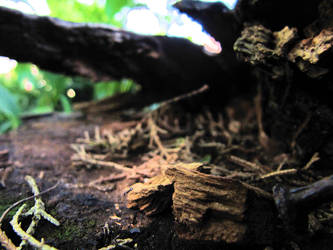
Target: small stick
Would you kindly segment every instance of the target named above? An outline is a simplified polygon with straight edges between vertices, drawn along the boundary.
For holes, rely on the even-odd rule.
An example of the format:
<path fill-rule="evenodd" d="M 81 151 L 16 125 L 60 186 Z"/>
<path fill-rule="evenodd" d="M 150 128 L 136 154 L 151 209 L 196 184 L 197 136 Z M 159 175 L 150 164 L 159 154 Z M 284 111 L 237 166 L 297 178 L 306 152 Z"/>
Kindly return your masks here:
<path fill-rule="evenodd" d="M 285 170 L 280 170 L 276 171 L 263 175 L 258 178 L 263 179 L 265 179 L 273 177 L 285 175 L 298 173 L 297 172 L 297 169 L 287 169 Z"/>
<path fill-rule="evenodd" d="M 154 141 L 161 153 L 167 160 L 170 159 L 170 155 L 167 152 L 160 139 L 158 135 L 158 128 L 154 121 L 153 120 L 151 116 L 150 116 L 148 120 L 149 128 L 150 126 L 150 137 L 149 146 L 152 148 Z"/>
<path fill-rule="evenodd" d="M 0 241 L 1 245 L 0 246 L 3 246 L 5 249 L 10 250 L 17 250 L 17 248 L 7 236 L 4 231 L 1 230 L 1 227 L 0 230 Z"/>
<path fill-rule="evenodd" d="M 169 105 L 169 104 L 178 102 L 184 99 L 190 98 L 194 96 L 204 92 L 208 90 L 209 88 L 210 87 L 206 84 L 200 88 L 196 90 L 191 91 L 191 92 L 180 95 L 168 100 L 161 102 L 159 108 Z"/>
<path fill-rule="evenodd" d="M 256 113 L 257 118 L 258 130 L 258 138 L 260 145 L 264 147 L 264 149 L 268 149 L 269 145 L 269 138 L 265 132 L 264 130 L 263 123 L 262 104 L 261 105 L 262 99 L 262 91 L 260 83 L 258 86 L 258 93 L 254 100 Z"/>
<path fill-rule="evenodd" d="M 233 155 L 230 155 L 228 158 L 229 161 L 243 167 L 247 168 L 251 170 L 255 170 L 260 172 L 264 172 L 263 168 L 260 166 L 256 164 L 243 159 Z"/>
<path fill-rule="evenodd" d="M 59 185 L 59 182 L 53 186 L 39 193 L 40 194 L 30 196 L 20 200 L 11 205 L 11 206 L 4 211 L 0 218 L 0 226 L 4 218 L 10 211 L 11 210 L 15 207 L 29 200 L 40 196 L 48 192 L 49 192 L 54 189 Z"/>
<path fill-rule="evenodd" d="M 259 188 L 244 182 L 240 182 L 242 181 L 239 182 L 246 188 L 253 191 L 258 195 L 268 199 L 273 199 L 273 198 L 272 194 L 269 193 Z"/>
<path fill-rule="evenodd" d="M 130 171 L 131 169 L 124 166 L 120 164 L 114 162 L 108 161 L 103 161 L 92 159 L 84 158 L 80 157 L 79 161 L 82 161 L 84 163 L 88 163 L 94 165 L 106 167 L 110 167 L 123 171 Z"/>
<path fill-rule="evenodd" d="M 5 169 L 0 181 L 0 186 L 5 187 L 6 187 L 6 183 L 5 185 L 6 180 L 10 174 L 13 170 L 13 167 L 9 167 Z"/>
<path fill-rule="evenodd" d="M 277 171 L 281 171 L 282 167 L 284 166 L 287 161 L 288 160 L 283 160 L 279 165 L 277 169 Z"/>
<path fill-rule="evenodd" d="M 303 167 L 303 170 L 307 170 L 311 167 L 313 163 L 320 160 L 319 154 L 317 151 L 311 158 L 309 162 Z"/>
<path fill-rule="evenodd" d="M 310 122 L 312 115 L 313 114 L 309 113 L 302 124 L 299 126 L 292 139 L 290 146 L 293 150 L 294 149 L 296 145 L 296 141 L 299 136 L 308 124 Z"/>

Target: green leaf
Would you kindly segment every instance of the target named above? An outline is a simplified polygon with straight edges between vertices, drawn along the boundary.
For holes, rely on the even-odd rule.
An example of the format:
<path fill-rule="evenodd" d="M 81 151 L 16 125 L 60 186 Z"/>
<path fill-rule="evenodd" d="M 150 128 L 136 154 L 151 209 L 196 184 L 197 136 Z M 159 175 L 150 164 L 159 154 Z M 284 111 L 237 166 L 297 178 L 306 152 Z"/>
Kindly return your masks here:
<path fill-rule="evenodd" d="M 105 97 L 114 95 L 120 92 L 120 83 L 118 82 L 101 82 L 103 83 L 99 83 L 95 84 L 94 89 L 94 98 L 98 100 L 105 98 Z"/>
<path fill-rule="evenodd" d="M 87 5 L 74 0 L 61 1 L 57 0 L 47 0 L 49 7 L 51 11 L 51 16 L 59 18 L 65 20 L 75 22 L 108 23 L 109 23 L 108 18 L 104 10 L 103 6 L 101 6 L 96 2 L 91 5 Z"/>
<path fill-rule="evenodd" d="M 14 116 L 18 117 L 20 113 L 20 110 L 15 98 L 13 94 L 11 93 L 4 87 L 0 84 L 0 112 L 8 116 Z"/>
<path fill-rule="evenodd" d="M 132 0 L 107 0 L 105 4 L 105 10 L 106 14 L 110 20 L 114 19 L 114 17 L 117 13 L 121 11 L 122 8 L 126 6 L 127 7 L 133 7 L 134 4 Z"/>
<path fill-rule="evenodd" d="M 8 131 L 12 128 L 12 125 L 11 121 L 5 121 L 1 123 L 0 124 L 0 134 L 2 134 Z"/>
<path fill-rule="evenodd" d="M 62 107 L 63 111 L 66 113 L 70 113 L 72 111 L 71 104 L 67 97 L 64 95 L 60 95 L 60 100 Z"/>
<path fill-rule="evenodd" d="M 54 108 L 51 106 L 37 106 L 32 109 L 28 111 L 23 113 L 22 115 L 24 116 L 27 115 L 42 114 L 50 113 L 54 111 Z"/>

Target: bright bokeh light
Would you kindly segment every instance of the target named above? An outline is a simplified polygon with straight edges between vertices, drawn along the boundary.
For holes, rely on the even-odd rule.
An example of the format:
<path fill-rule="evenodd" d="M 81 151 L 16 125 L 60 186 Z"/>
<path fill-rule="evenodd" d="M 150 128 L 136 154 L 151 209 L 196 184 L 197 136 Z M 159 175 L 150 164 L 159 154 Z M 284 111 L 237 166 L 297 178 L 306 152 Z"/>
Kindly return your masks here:
<path fill-rule="evenodd" d="M 0 0 L 0 6 L 2 6 L 19 10 L 25 13 L 29 13 L 32 14 L 33 12 L 32 8 L 27 3 L 23 2 L 18 2 L 7 0 Z"/>
<path fill-rule="evenodd" d="M 68 89 L 66 93 L 69 98 L 74 98 L 76 95 L 76 93 L 74 89 L 70 88 L 71 89 Z"/>
<path fill-rule="evenodd" d="M 222 49 L 220 44 L 213 39 L 210 35 L 205 32 L 200 24 L 192 20 L 191 18 L 184 14 L 179 13 L 176 9 L 172 8 L 172 4 L 177 1 L 171 0 L 137 0 L 137 2 L 145 4 L 148 8 L 141 8 L 132 10 L 128 13 L 127 20 L 125 24 L 125 29 L 138 33 L 151 35 L 164 34 L 169 36 L 190 38 L 192 42 L 202 45 L 209 51 L 213 53 L 220 53 Z M 171 20 L 177 20 L 165 25 L 162 24 L 158 17 L 164 17 L 169 16 Z M 230 9 L 234 8 L 236 0 L 226 0 L 222 2 Z M 216 0 L 206 0 L 206 2 L 216 2 Z"/>
<path fill-rule="evenodd" d="M 237 1 L 238 0 L 202 0 L 200 1 L 207 2 L 221 2 L 225 4 L 228 8 L 232 9 L 234 8 Z"/>
<path fill-rule="evenodd" d="M 39 74 L 39 70 L 37 66 L 36 65 L 32 65 L 30 69 L 31 72 L 33 76 L 37 77 Z"/>
<path fill-rule="evenodd" d="M 152 35 L 161 33 L 161 28 L 158 17 L 151 11 L 145 8 L 138 8 L 133 10 L 128 13 L 125 25 L 126 29 L 137 33 L 149 35 Z"/>
<path fill-rule="evenodd" d="M 26 78 L 23 80 L 23 86 L 25 91 L 30 92 L 33 90 L 33 83 Z"/>
<path fill-rule="evenodd" d="M 28 1 L 33 8 L 35 14 L 42 15 L 49 15 L 51 13 L 47 3 L 46 0 L 30 0 Z"/>
<path fill-rule="evenodd" d="M 22 12 L 30 14 L 47 15 L 51 14 L 48 6 L 46 0 L 37 0 L 21 1 L 1 0 L 0 1 L 0 6 L 16 9 Z"/>
<path fill-rule="evenodd" d="M 168 15 L 168 5 L 170 5 L 174 2 L 176 2 L 177 1 L 164 0 L 160 0 L 156 1 L 152 0 L 140 0 L 136 2 L 139 2 L 147 5 L 148 9 L 150 9 L 152 12 L 157 13 L 163 15 Z"/>
<path fill-rule="evenodd" d="M 9 72 L 16 67 L 17 63 L 15 60 L 9 59 L 10 58 L 0 56 L 0 74 L 5 74 Z"/>

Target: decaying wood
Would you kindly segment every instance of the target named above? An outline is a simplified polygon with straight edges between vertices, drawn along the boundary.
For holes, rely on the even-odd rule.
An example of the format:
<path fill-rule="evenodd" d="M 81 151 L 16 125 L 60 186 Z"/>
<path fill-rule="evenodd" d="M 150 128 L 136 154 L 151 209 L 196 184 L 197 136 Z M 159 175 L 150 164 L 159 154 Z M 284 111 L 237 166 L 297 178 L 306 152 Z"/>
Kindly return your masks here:
<path fill-rule="evenodd" d="M 318 18 L 309 25 L 304 28 L 305 39 L 297 43 L 295 47 L 291 50 L 288 56 L 288 59 L 296 64 L 301 71 L 306 73 L 309 76 L 313 78 L 318 78 L 322 77 L 331 72 L 332 64 L 328 58 L 332 57 L 333 53 L 333 2 L 329 0 L 324 0 L 317 6 L 318 12 Z"/>
<path fill-rule="evenodd" d="M 159 175 L 150 179 L 145 183 L 137 183 L 132 186 L 127 196 L 128 202 L 127 206 L 130 208 L 136 208 L 144 212 L 147 216 L 152 215 L 160 213 L 164 211 L 167 207 L 171 205 L 172 186 L 172 182 L 164 175 Z"/>
<path fill-rule="evenodd" d="M 331 64 L 329 60 L 327 62 L 327 59 L 332 57 L 333 53 L 333 30 L 323 29 L 317 36 L 300 41 L 290 52 L 288 56 L 289 60 L 295 63 L 301 71 L 305 72 L 309 76 L 313 78 L 317 78 L 321 77 L 325 75 L 331 71 Z"/>
<path fill-rule="evenodd" d="M 279 13 L 279 6 L 283 6 L 280 0 L 274 4 L 273 1 L 266 1 L 267 7 L 270 3 L 277 8 L 272 8 L 276 14 L 270 17 L 266 16 L 267 12 L 256 15 L 253 20 L 249 17 L 244 18 L 250 20 L 253 25 L 249 25 L 243 29 L 241 37 L 234 43 L 234 48 L 239 58 L 245 62 L 249 62 L 253 65 L 261 64 L 266 66 L 271 65 L 278 66 L 280 61 L 284 61 L 284 65 L 288 61 L 296 64 L 298 68 L 312 78 L 318 78 L 330 72 L 331 64 L 328 59 L 332 55 L 333 35 L 332 30 L 333 26 L 332 3 L 330 0 L 324 0 L 318 6 L 317 2 L 311 11 L 316 15 L 307 15 L 303 17 L 303 24 L 299 18 L 297 25 L 292 22 L 285 22 L 290 14 L 289 11 L 293 10 L 294 6 L 288 4 L 287 13 L 284 11 L 279 14 L 285 19 L 280 25 L 284 23 L 287 25 L 283 29 L 277 30 L 276 25 L 272 23 L 272 20 L 276 21 L 279 19 L 275 16 Z M 252 2 L 250 1 L 239 1 L 236 9 L 236 13 L 241 16 L 238 12 L 243 8 L 255 8 L 256 4 L 259 9 L 266 5 L 259 7 L 261 1 Z M 310 2 L 300 8 L 306 12 L 310 11 Z M 261 20 L 260 24 L 255 23 L 257 20 Z M 306 37 L 302 37 L 302 31 Z M 259 10 L 253 9 L 254 13 Z M 302 11 L 297 8 L 297 12 Z M 317 1 L 312 1 L 312 4 Z"/>
<path fill-rule="evenodd" d="M 248 63 L 254 66 L 260 66 L 270 73 L 272 78 L 280 78 L 286 74 L 286 69 L 285 64 L 287 64 L 288 49 L 290 51 L 291 47 L 296 41 L 298 37 L 297 30 L 298 29 L 285 26 L 281 31 L 273 32 L 267 28 L 260 24 L 258 25 L 248 26 L 242 31 L 241 35 L 234 44 L 234 49 L 239 59 Z"/>
<path fill-rule="evenodd" d="M 246 226 L 244 222 L 243 223 L 247 193 L 247 189 L 242 186 L 239 182 L 229 179 L 210 175 L 199 172 L 198 169 L 203 164 L 199 163 L 194 163 L 190 164 L 177 164 L 167 166 L 164 174 L 155 177 L 145 184 L 138 183 L 133 185 L 131 190 L 128 194 L 128 207 L 133 208 L 138 208 L 146 214 L 151 215 L 162 211 L 172 204 L 173 214 L 177 224 L 177 232 L 179 237 L 189 240 L 195 240 L 224 241 L 228 243 L 232 243 L 241 242 L 246 232 Z"/>
<path fill-rule="evenodd" d="M 88 77 L 96 81 L 130 77 L 142 85 L 143 89 L 156 93 L 155 97 L 159 102 L 162 95 L 175 95 L 199 88 L 204 83 L 208 83 L 212 90 L 207 96 L 214 95 L 219 102 L 225 92 L 216 89 L 232 88 L 240 83 L 255 88 L 259 81 L 260 93 L 256 99 L 257 123 L 261 124 L 250 129 L 252 133 L 262 133 L 274 143 L 260 143 L 267 148 L 263 156 L 256 151 L 243 150 L 240 154 L 256 154 L 254 162 L 227 156 L 226 163 L 232 163 L 226 171 L 229 177 L 217 177 L 203 172 L 199 163 L 186 164 L 156 163 L 158 169 L 163 165 L 163 173 L 147 180 L 156 173 L 137 177 L 134 166 L 133 176 L 128 178 L 147 182 L 134 184 L 127 194 L 128 208 L 137 208 L 146 215 L 158 215 L 169 208 L 173 210 L 174 228 L 180 238 L 188 240 L 221 241 L 229 243 L 246 244 L 245 235 L 249 236 L 252 245 L 282 247 L 278 241 L 283 240 L 284 247 L 292 240 L 294 235 L 278 235 L 275 239 L 275 232 L 280 230 L 284 222 L 269 217 L 277 217 L 277 210 L 286 209 L 277 202 L 275 207 L 270 193 L 274 179 L 282 183 L 289 173 L 296 177 L 289 182 L 293 185 L 299 185 L 297 177 L 306 173 L 310 175 L 308 163 L 302 170 L 303 161 L 318 151 L 321 161 L 313 171 L 320 171 L 326 166 L 330 167 L 324 171 L 331 171 L 333 136 L 333 111 L 330 102 L 332 90 L 333 0 L 298 1 L 282 0 L 239 0 L 234 11 L 227 10 L 221 3 L 201 3 L 197 1 L 182 1 L 175 6 L 201 22 L 209 33 L 222 43 L 223 51 L 221 55 L 213 56 L 206 55 L 201 48 L 183 39 L 157 36 L 144 36 L 100 25 L 75 24 L 48 17 L 39 17 L 27 15 L 0 7 L 0 33 L 6 35 L 0 37 L 0 53 L 21 61 L 30 61 L 47 70 Z M 138 132 L 134 129 L 118 135 L 111 134 L 107 137 L 110 142 L 121 142 L 109 150 L 108 160 L 115 156 L 121 158 L 140 146 L 148 144 L 148 136 L 138 144 L 133 142 Z M 280 189 L 281 196 L 272 195 L 275 199 L 296 198 L 305 192 L 307 196 L 306 202 L 312 201 L 313 195 L 325 196 L 328 192 L 332 194 L 331 180 L 322 182 L 314 182 L 312 175 L 309 181 L 315 183 L 300 188 Z M 256 143 L 250 139 L 244 140 L 242 130 L 231 123 L 242 124 L 230 115 L 227 119 L 229 126 L 214 131 L 232 148 L 233 141 L 239 141 L 241 147 L 255 147 Z M 283 154 L 288 159 L 279 164 L 279 160 L 269 168 L 261 168 L 260 160 L 277 159 Z M 118 100 L 132 98 L 126 94 L 118 97 L 107 103 L 102 102 L 102 110 L 119 105 Z M 259 177 L 250 172 L 238 172 L 238 167 L 242 165 L 257 170 Z M 217 151 L 218 157 L 225 157 L 224 143 L 213 141 L 222 145 Z M 46 145 L 28 146 L 36 155 Z M 84 187 L 108 180 L 102 176 Z M 260 189 L 251 182 L 241 182 L 242 178 L 261 183 Z M 205 125 L 195 132 L 205 137 Z M 122 184 L 121 195 L 128 189 L 129 182 Z M 269 238 L 265 239 L 263 229 L 271 229 Z M 46 146 L 56 148 L 56 142 L 53 138 Z M 247 63 L 251 70 L 237 71 Z M 62 214 L 66 207 L 60 204 L 57 212 Z M 83 109 L 97 108 L 97 105 L 83 105 Z M 308 240 L 301 239 L 302 245 L 308 245 Z M 254 199 L 248 189 L 258 194 Z M 31 138 L 25 136 L 25 140 L 31 143 Z M 147 170 L 142 164 L 139 170 Z M 285 169 L 281 169 L 284 164 L 289 166 Z M 17 146 L 17 151 L 25 149 Z M 101 214 L 106 216 L 104 209 Z M 53 174 L 48 177 L 56 178 Z M 314 155 L 310 162 L 315 160 Z"/>
<path fill-rule="evenodd" d="M 258 81 L 263 84 L 263 96 L 262 100 L 263 116 L 265 131 L 273 138 L 285 137 L 285 144 L 295 153 L 297 147 L 301 148 L 297 153 L 301 157 L 308 157 L 317 151 L 331 159 L 333 154 L 330 148 L 332 141 L 332 130 L 328 128 L 333 126 L 333 113 L 328 93 L 333 92 L 330 83 L 332 79 L 332 62 L 333 24 L 333 4 L 331 0 L 313 1 L 302 4 L 302 8 L 297 9 L 298 1 L 285 5 L 280 1 L 245 1 L 238 1 L 235 13 L 240 19 L 248 22 L 244 25 L 240 36 L 233 45 L 238 59 L 251 65 Z M 260 8 L 274 10 L 274 13 L 261 12 Z M 304 12 L 309 14 L 301 17 L 294 14 Z"/>

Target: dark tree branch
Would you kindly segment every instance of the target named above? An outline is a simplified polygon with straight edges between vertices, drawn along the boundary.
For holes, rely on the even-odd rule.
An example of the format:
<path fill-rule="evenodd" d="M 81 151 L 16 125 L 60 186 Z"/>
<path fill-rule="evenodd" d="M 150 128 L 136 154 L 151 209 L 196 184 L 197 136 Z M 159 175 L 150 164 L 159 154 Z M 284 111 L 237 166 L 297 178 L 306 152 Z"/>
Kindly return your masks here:
<path fill-rule="evenodd" d="M 233 93 L 241 91 L 238 86 L 246 77 L 243 78 L 236 72 L 243 71 L 245 75 L 249 75 L 245 66 L 239 61 L 236 58 L 233 46 L 241 31 L 242 26 L 239 22 L 234 12 L 226 7 L 222 2 L 210 2 L 192 1 L 183 0 L 173 5 L 180 11 L 185 13 L 197 21 L 202 24 L 203 28 L 214 38 L 221 43 L 222 49 L 222 53 L 217 56 L 221 68 L 225 71 L 229 73 L 236 88 L 232 91 Z"/>
<path fill-rule="evenodd" d="M 226 79 L 226 73 L 221 72 L 221 67 L 217 62 L 215 58 L 204 53 L 201 46 L 196 45 L 185 39 L 160 36 L 144 36 L 103 25 L 73 23 L 50 17 L 43 17 L 26 14 L 0 6 L 0 55 L 7 56 L 22 62 L 31 62 L 46 70 L 69 75 L 75 75 L 87 77 L 95 81 L 103 81 L 113 79 L 130 78 L 141 84 L 143 88 L 152 91 L 160 91 L 159 95 L 174 95 L 201 87 L 204 83 L 221 84 L 221 79 Z"/>
<path fill-rule="evenodd" d="M 202 24 L 205 30 L 223 45 L 223 49 L 228 51 L 228 53 L 233 53 L 233 44 L 237 38 L 240 32 L 240 23 L 237 21 L 233 11 L 229 10 L 223 3 L 219 2 L 212 2 L 190 1 L 182 0 L 184 1 L 177 2 L 174 6 L 182 12 L 187 14 Z"/>

